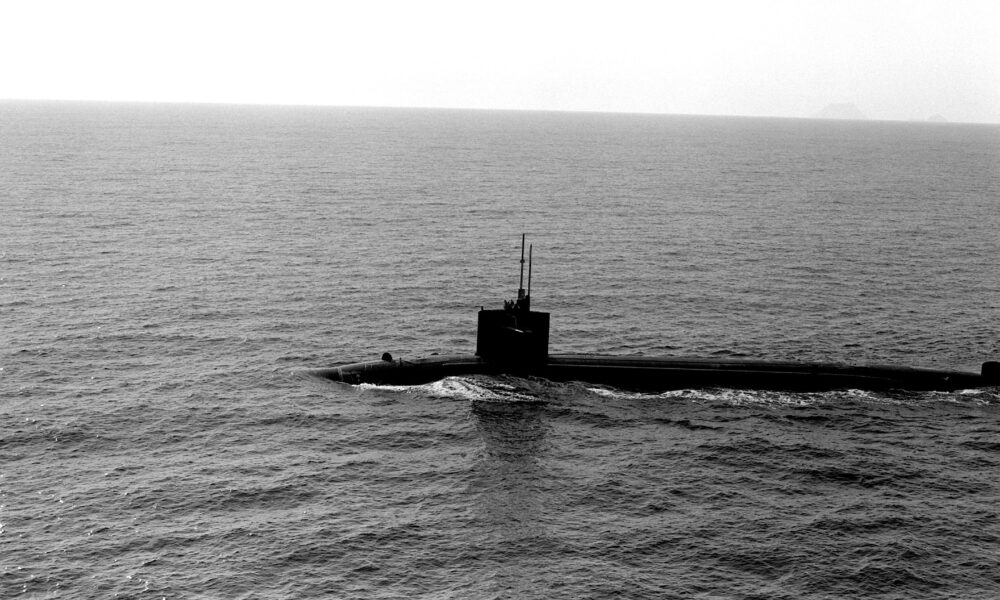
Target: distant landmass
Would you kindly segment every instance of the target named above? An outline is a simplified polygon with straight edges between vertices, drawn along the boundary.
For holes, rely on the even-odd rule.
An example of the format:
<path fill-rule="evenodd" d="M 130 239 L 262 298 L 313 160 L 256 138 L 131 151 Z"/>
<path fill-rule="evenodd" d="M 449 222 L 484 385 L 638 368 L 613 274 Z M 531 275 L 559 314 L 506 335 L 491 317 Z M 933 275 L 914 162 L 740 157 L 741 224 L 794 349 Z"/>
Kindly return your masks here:
<path fill-rule="evenodd" d="M 926 119 L 930 122 L 939 123 L 946 123 L 949 121 L 945 117 L 940 114 L 935 113 Z"/>
<path fill-rule="evenodd" d="M 814 115 L 813 118 L 824 119 L 861 120 L 867 120 L 868 117 L 863 113 L 852 103 L 835 103 L 828 105 Z"/>

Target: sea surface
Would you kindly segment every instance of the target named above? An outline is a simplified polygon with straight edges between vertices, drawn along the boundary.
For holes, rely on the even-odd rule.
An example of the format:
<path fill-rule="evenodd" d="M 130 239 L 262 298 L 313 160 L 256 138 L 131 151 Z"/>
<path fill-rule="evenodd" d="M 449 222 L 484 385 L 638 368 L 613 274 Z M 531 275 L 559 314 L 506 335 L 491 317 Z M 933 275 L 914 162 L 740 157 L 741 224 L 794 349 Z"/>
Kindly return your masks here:
<path fill-rule="evenodd" d="M 344 108 L 0 102 L 0 598 L 407 598 L 1000 599 L 1000 389 L 937 393 L 839 391 L 813 394 L 708 389 L 642 394 L 585 384 L 502 377 L 451 378 L 416 387 L 348 386 L 310 377 L 307 370 L 350 361 L 474 351 L 476 312 L 516 295 L 521 232 L 533 245 L 532 308 L 552 312 L 551 351 L 884 363 L 977 371 L 983 361 L 1000 359 L 1000 126 L 641 115 Z"/>

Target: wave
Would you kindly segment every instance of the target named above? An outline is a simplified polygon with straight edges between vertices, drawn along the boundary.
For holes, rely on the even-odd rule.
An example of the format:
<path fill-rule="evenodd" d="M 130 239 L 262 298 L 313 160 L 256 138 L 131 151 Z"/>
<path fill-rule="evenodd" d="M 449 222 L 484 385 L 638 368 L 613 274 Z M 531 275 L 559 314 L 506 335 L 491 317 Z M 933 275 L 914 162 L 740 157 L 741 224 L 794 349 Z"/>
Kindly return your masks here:
<path fill-rule="evenodd" d="M 432 383 L 416 385 L 390 385 L 360 384 L 355 387 L 361 389 L 424 395 L 431 397 L 479 402 L 510 403 L 541 403 L 546 401 L 539 392 L 539 387 L 544 387 L 545 383 L 537 382 L 533 387 L 529 381 L 511 377 L 469 376 L 471 377 L 456 376 L 446 378 Z"/>
<path fill-rule="evenodd" d="M 946 403 L 966 405 L 989 405 L 1000 404 L 1000 388 L 958 390 L 953 392 L 919 392 L 899 391 L 879 392 L 851 389 L 807 393 L 765 390 L 749 390 L 722 388 L 684 389 L 655 392 L 638 392 L 603 386 L 589 386 L 582 384 L 564 384 L 541 379 L 526 379 L 510 376 L 497 377 L 478 375 L 449 377 L 432 383 L 416 385 L 390 385 L 358 384 L 359 389 L 422 395 L 430 397 L 481 402 L 508 403 L 546 403 L 561 395 L 567 387 L 604 399 L 641 402 L 680 401 L 696 404 L 713 404 L 730 406 L 795 407 L 853 405 L 921 405 L 931 403 Z"/>

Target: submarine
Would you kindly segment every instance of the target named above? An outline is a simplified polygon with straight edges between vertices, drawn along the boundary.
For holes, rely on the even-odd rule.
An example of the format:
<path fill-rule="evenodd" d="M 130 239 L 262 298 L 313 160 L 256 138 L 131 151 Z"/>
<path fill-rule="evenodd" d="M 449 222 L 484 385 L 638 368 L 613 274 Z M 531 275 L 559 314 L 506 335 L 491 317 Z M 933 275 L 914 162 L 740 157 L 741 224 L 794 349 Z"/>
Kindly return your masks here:
<path fill-rule="evenodd" d="M 439 355 L 415 359 L 398 359 L 385 352 L 379 360 L 343 364 L 309 371 L 311 375 L 348 384 L 419 385 L 454 376 L 487 375 L 506 375 L 563 382 L 579 382 L 639 391 L 666 391 L 682 389 L 717 388 L 809 392 L 849 389 L 876 391 L 945 391 L 1000 386 L 1000 361 L 984 362 L 980 373 L 885 365 L 855 365 L 839 363 L 676 357 L 617 356 L 594 354 L 548 354 L 550 313 L 531 310 L 531 246 L 528 247 L 528 289 L 524 289 L 525 237 L 522 233 L 519 286 L 516 299 L 505 301 L 502 309 L 484 309 L 479 311 L 475 354 Z"/>

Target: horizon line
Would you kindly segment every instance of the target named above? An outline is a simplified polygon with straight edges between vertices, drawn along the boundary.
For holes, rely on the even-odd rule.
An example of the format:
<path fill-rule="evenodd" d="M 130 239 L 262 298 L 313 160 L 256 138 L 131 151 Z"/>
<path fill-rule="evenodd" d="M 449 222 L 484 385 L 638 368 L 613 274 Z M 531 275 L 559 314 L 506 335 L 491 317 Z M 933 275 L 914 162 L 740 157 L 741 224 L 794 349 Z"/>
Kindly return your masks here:
<path fill-rule="evenodd" d="M 128 104 L 185 106 L 304 108 L 381 109 L 500 112 L 587 114 L 666 116 L 803 120 L 844 122 L 901 123 L 913 123 L 935 125 L 1000 125 L 1000 121 L 954 121 L 944 117 L 946 121 L 935 121 L 930 118 L 838 118 L 807 116 L 666 112 L 588 109 L 528 108 L 422 105 L 372 104 L 339 104 L 299 102 L 227 101 L 192 100 L 105 99 L 83 98 L 12 98 L 2 97 L 0 103 L 25 103 Z"/>

